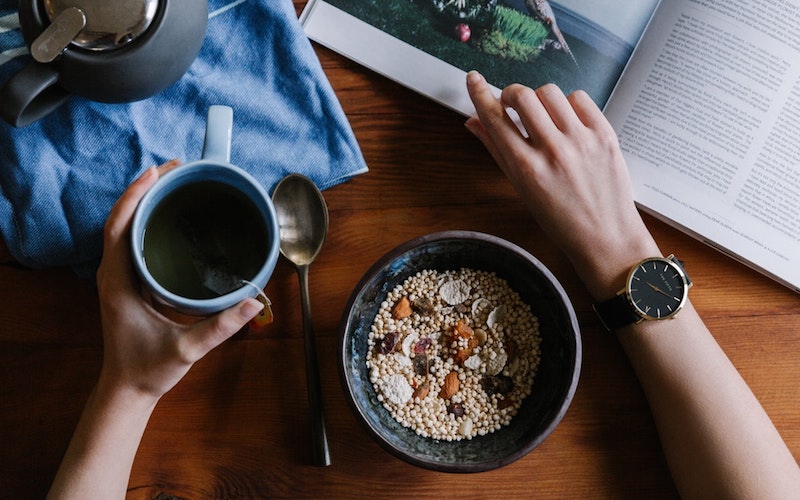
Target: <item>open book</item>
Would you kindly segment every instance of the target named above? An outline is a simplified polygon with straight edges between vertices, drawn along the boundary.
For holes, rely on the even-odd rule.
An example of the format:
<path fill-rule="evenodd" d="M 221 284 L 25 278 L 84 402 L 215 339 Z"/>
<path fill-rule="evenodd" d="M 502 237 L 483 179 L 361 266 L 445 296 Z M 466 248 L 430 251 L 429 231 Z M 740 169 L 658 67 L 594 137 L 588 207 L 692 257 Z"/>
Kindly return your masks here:
<path fill-rule="evenodd" d="M 475 112 L 465 90 L 465 72 L 476 68 L 498 89 L 515 81 L 534 87 L 553 81 L 566 92 L 585 89 L 602 109 L 615 128 L 632 175 L 635 197 L 639 207 L 800 293 L 800 0 L 609 0 L 548 2 L 544 0 L 310 0 L 300 18 L 308 37 L 465 115 Z"/>

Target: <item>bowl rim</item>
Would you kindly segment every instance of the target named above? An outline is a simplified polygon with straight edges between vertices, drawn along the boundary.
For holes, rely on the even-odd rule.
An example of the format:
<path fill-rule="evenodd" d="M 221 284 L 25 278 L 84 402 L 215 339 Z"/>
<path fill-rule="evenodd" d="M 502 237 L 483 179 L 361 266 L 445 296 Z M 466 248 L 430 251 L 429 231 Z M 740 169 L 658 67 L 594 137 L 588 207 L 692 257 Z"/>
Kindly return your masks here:
<path fill-rule="evenodd" d="M 546 265 L 529 252 L 517 245 L 500 237 L 486 233 L 468 230 L 450 230 L 426 234 L 403 242 L 387 252 L 368 268 L 355 286 L 345 306 L 340 323 L 337 344 L 337 362 L 341 385 L 349 405 L 356 418 L 378 444 L 392 455 L 408 463 L 427 469 L 441 472 L 462 473 L 484 472 L 505 466 L 521 458 L 540 445 L 557 427 L 567 412 L 576 393 L 582 366 L 582 340 L 576 313 L 572 303 L 563 287 Z M 487 243 L 516 254 L 533 263 L 548 281 L 563 302 L 572 330 L 572 337 L 575 343 L 575 356 L 570 382 L 557 410 L 539 435 L 523 446 L 504 456 L 487 461 L 463 464 L 448 464 L 407 454 L 398 449 L 385 439 L 381 434 L 362 414 L 362 410 L 356 402 L 351 385 L 352 378 L 347 369 L 346 348 L 352 309 L 366 285 L 376 273 L 401 256 L 417 247 L 444 240 L 469 240 Z"/>

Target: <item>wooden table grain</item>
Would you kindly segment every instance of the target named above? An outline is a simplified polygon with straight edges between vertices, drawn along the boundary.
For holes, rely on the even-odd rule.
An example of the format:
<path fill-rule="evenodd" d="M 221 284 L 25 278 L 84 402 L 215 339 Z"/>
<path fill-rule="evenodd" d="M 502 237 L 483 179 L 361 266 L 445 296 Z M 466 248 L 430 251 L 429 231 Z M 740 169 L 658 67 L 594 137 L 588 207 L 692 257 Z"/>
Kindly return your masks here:
<path fill-rule="evenodd" d="M 314 47 L 342 104 L 369 165 L 370 172 L 324 192 L 330 210 L 330 234 L 309 276 L 332 465 L 326 468 L 312 467 L 298 282 L 293 268 L 282 258 L 267 289 L 276 313 L 276 322 L 261 333 L 240 333 L 204 358 L 156 408 L 134 464 L 128 494 L 130 499 L 435 497 L 440 498 L 676 498 L 646 400 L 616 339 L 602 330 L 591 310 L 589 297 L 567 261 L 531 219 L 516 194 L 480 144 L 464 129 L 462 117 L 320 46 Z M 342 311 L 351 291 L 370 264 L 398 244 L 421 234 L 450 229 L 477 230 L 503 237 L 532 252 L 554 272 L 574 302 L 583 336 L 583 366 L 577 393 L 563 421 L 540 447 L 503 469 L 475 474 L 444 474 L 416 468 L 393 457 L 372 440 L 350 412 L 339 381 L 335 350 Z M 3 250 L 0 268 L 0 498 L 42 498 L 49 486 L 102 364 L 102 346 L 96 290 L 67 269 L 23 270 Z M 664 251 L 678 253 L 696 283 L 691 293 L 694 304 L 774 421 L 796 458 L 800 455 L 800 296 L 649 216 L 644 218 Z M 298 13 L 304 2 L 295 0 Z"/>

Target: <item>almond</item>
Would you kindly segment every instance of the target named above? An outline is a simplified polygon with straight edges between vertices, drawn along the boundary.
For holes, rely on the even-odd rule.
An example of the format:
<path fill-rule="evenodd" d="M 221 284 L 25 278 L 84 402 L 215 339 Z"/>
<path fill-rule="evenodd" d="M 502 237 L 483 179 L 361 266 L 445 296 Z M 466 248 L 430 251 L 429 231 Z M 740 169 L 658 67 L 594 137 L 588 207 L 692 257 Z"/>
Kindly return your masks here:
<path fill-rule="evenodd" d="M 460 383 L 458 377 L 458 373 L 455 371 L 451 371 L 445 378 L 444 383 L 440 392 L 440 397 L 444 399 L 449 399 L 458 392 L 459 387 Z"/>
<path fill-rule="evenodd" d="M 394 305 L 392 312 L 392 317 L 395 319 L 402 319 L 407 317 L 412 314 L 412 309 L 410 300 L 404 296 Z"/>
<path fill-rule="evenodd" d="M 417 398 L 421 400 L 426 398 L 429 392 L 429 382 L 426 381 L 417 387 L 414 392 L 412 398 L 416 399 Z"/>

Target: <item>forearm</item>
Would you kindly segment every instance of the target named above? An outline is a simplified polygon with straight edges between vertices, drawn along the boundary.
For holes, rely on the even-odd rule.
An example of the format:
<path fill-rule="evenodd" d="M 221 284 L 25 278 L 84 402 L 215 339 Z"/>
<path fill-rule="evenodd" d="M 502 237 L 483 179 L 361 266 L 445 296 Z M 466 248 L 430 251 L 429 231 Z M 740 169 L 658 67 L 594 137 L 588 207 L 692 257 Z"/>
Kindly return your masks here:
<path fill-rule="evenodd" d="M 642 322 L 621 329 L 617 335 L 638 377 L 649 402 L 667 460 L 678 488 L 684 498 L 790 498 L 800 490 L 800 469 L 766 413 L 748 386 L 707 328 L 691 303 L 687 301 L 682 310 L 672 319 Z M 614 252 L 579 253 L 576 259 L 586 261 L 584 281 L 596 300 L 607 300 L 620 290 L 631 267 L 642 258 L 662 255 L 649 234 L 639 229 L 626 239 L 628 244 Z"/>
<path fill-rule="evenodd" d="M 769 418 L 747 385 L 698 316 L 692 305 L 688 304 L 675 319 L 643 323 L 621 330 L 618 335 L 649 401 L 667 459 L 677 486 L 684 498 L 790 498 L 800 492 L 800 469 Z"/>
<path fill-rule="evenodd" d="M 102 379 L 91 394 L 49 493 L 48 499 L 125 498 L 133 461 L 140 441 L 157 400 L 134 390 L 127 390 L 109 386 Z"/>
<path fill-rule="evenodd" d="M 484 144 L 527 203 L 537 221 L 569 257 L 590 293 L 598 301 L 610 300 L 622 289 L 631 266 L 643 259 L 662 255 L 635 207 L 628 171 L 613 128 L 587 94 L 578 91 L 567 97 L 551 84 L 534 90 L 516 84 L 505 88 L 499 102 L 481 75 L 471 71 L 466 84 L 479 116 L 465 124 Z M 800 489 L 799 468 L 766 414 L 689 303 L 674 319 L 644 322 L 617 332 L 648 397 L 676 483 L 686 497 L 794 497 Z M 506 111 L 507 106 L 515 110 L 528 135 L 522 133 Z M 665 294 L 655 283 L 649 283 L 652 290 Z"/>

